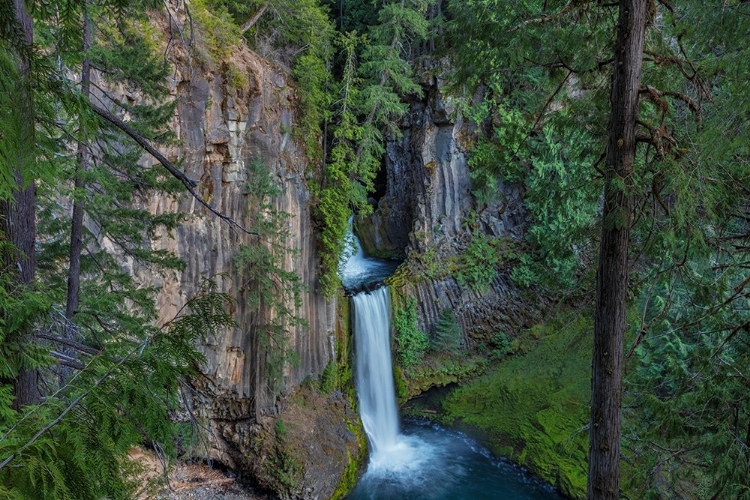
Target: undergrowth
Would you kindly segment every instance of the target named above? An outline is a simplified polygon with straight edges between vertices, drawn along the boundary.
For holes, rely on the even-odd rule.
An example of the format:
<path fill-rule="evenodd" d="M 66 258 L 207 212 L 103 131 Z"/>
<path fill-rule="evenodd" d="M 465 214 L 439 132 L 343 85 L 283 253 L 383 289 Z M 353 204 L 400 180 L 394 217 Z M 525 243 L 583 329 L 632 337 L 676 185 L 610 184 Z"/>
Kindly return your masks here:
<path fill-rule="evenodd" d="M 524 352 L 494 366 L 484 376 L 464 384 L 451 393 L 443 403 L 446 422 L 470 428 L 486 437 L 485 441 L 494 453 L 507 457 L 529 468 L 546 480 L 556 484 L 570 498 L 584 498 L 586 489 L 588 436 L 587 426 L 590 394 L 591 321 L 583 316 L 565 316 L 527 331 L 519 349 Z"/>

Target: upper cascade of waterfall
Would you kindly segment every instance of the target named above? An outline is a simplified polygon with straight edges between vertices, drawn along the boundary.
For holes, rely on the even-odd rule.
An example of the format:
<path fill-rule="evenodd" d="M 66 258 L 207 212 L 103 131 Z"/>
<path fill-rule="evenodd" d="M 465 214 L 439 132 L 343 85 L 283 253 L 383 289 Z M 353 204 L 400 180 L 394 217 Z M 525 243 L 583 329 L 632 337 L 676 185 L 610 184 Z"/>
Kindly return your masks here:
<path fill-rule="evenodd" d="M 349 220 L 348 229 L 345 237 L 346 249 L 339 262 L 339 273 L 344 287 L 347 291 L 356 293 L 360 291 L 373 289 L 392 273 L 399 264 L 395 261 L 383 260 L 365 256 L 359 240 L 353 232 L 353 215 Z"/>

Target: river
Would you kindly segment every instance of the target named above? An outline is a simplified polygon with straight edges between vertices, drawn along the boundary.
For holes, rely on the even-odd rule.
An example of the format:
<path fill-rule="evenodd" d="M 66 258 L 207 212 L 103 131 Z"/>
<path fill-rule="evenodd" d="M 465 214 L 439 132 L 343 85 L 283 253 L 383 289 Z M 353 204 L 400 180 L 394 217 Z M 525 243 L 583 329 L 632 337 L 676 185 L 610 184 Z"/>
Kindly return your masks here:
<path fill-rule="evenodd" d="M 402 424 L 399 419 L 394 387 L 390 345 L 390 305 L 388 289 L 380 283 L 394 270 L 395 264 L 365 257 L 356 238 L 350 233 L 351 255 L 342 262 L 341 269 L 344 285 L 349 291 L 360 291 L 353 296 L 356 377 L 360 414 L 370 447 L 370 458 L 367 469 L 348 499 L 353 500 L 467 500 L 494 499 L 517 500 L 553 500 L 562 498 L 552 488 L 507 461 L 493 457 L 487 450 L 465 435 L 424 421 L 409 420 Z"/>

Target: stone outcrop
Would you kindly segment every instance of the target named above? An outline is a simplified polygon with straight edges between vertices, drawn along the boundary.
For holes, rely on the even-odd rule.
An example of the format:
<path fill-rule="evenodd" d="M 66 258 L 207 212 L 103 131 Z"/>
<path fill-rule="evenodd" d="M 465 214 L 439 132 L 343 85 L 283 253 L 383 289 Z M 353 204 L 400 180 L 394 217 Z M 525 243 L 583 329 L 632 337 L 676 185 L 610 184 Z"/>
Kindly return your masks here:
<path fill-rule="evenodd" d="M 294 414 L 299 403 L 292 397 L 304 379 L 315 380 L 336 357 L 337 301 L 318 293 L 318 259 L 311 215 L 311 195 L 306 184 L 308 164 L 303 147 L 294 137 L 298 96 L 286 72 L 238 44 L 230 64 L 247 79 L 239 85 L 224 78 L 225 63 L 195 63 L 180 44 L 173 44 L 170 51 L 173 70 L 171 79 L 172 95 L 177 103 L 173 126 L 180 143 L 166 152 L 170 160 L 180 165 L 188 177 L 199 182 L 197 190 L 216 209 L 248 228 L 259 209 L 249 200 L 248 185 L 252 175 L 251 162 L 260 160 L 282 193 L 271 201 L 275 209 L 290 214 L 285 223 L 287 248 L 281 268 L 298 273 L 304 288 L 297 313 L 306 323 L 286 331 L 286 347 L 298 360 L 284 365 L 282 386 L 272 384 L 269 363 L 272 348 L 258 326 L 269 320 L 273 311 L 254 312 L 246 301 L 250 286 L 234 258 L 242 246 L 262 245 L 256 235 L 246 234 L 214 216 L 187 194 L 176 197 L 155 196 L 148 205 L 153 213 L 180 212 L 186 219 L 173 234 L 163 234 L 152 242 L 153 247 L 172 251 L 185 261 L 185 270 L 153 275 L 136 264 L 128 264 L 144 285 L 158 288 L 157 310 L 160 324 L 170 320 L 199 289 L 204 278 L 216 281 L 219 291 L 230 295 L 236 327 L 210 334 L 201 348 L 207 359 L 194 386 L 183 395 L 191 410 L 188 417 L 202 425 L 203 443 L 190 451 L 192 456 L 217 461 L 234 470 L 241 479 L 275 491 L 285 498 L 328 498 L 334 491 L 352 457 L 360 456 L 362 444 L 349 429 L 361 425 L 346 398 L 337 393 L 316 400 L 316 404 L 286 437 L 283 459 L 289 458 L 292 476 L 272 478 L 275 465 L 268 457 L 277 449 L 278 427 L 273 423 Z M 143 162 L 156 165 L 155 160 L 144 156 Z M 338 335 L 347 335 L 338 325 Z M 165 41 L 170 35 L 164 26 Z"/>
<path fill-rule="evenodd" d="M 479 206 L 473 198 L 467 161 L 468 151 L 478 135 L 477 125 L 463 119 L 448 96 L 441 91 L 441 79 L 434 78 L 424 84 L 424 98 L 413 101 L 402 126 L 402 137 L 388 142 L 385 163 L 387 183 L 385 196 L 379 200 L 373 216 L 358 222 L 358 230 L 367 252 L 407 256 L 406 269 L 424 267 L 426 258 L 436 260 L 439 266 L 447 270 L 449 259 L 464 252 L 472 230 L 477 230 L 494 239 L 522 240 L 527 222 L 520 188 L 512 183 L 499 182 L 497 202 Z M 397 284 L 403 288 L 405 294 L 418 299 L 419 327 L 431 332 L 442 309 L 452 308 L 470 346 L 490 338 L 497 331 L 511 331 L 529 325 L 536 314 L 500 264 L 494 279 L 486 291 L 480 293 L 462 285 L 450 270 L 432 278 L 415 272 Z"/>

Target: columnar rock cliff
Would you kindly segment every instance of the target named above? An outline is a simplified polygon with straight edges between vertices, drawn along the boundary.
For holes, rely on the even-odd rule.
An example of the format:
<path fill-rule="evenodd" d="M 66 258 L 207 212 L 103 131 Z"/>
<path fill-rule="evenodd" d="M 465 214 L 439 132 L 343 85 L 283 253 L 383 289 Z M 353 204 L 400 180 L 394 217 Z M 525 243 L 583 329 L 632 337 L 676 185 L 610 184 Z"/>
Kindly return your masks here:
<path fill-rule="evenodd" d="M 480 293 L 460 284 L 447 264 L 449 258 L 464 252 L 473 229 L 496 239 L 522 240 L 526 225 L 526 216 L 519 187 L 509 183 L 500 183 L 498 201 L 487 205 L 478 205 L 472 195 L 467 158 L 469 149 L 478 134 L 476 125 L 463 119 L 441 87 L 441 79 L 435 78 L 424 83 L 424 97 L 413 102 L 402 126 L 402 137 L 388 142 L 385 163 L 387 179 L 386 193 L 377 203 L 374 215 L 360 222 L 358 227 L 365 246 L 370 252 L 407 256 L 407 266 L 412 272 L 403 285 L 406 293 L 418 300 L 420 328 L 430 332 L 442 309 L 453 308 L 470 346 L 498 331 L 507 331 L 528 325 L 535 314 L 501 265 L 488 290 Z M 429 260 L 438 261 L 443 271 L 437 276 L 426 276 L 417 269 Z"/>
<path fill-rule="evenodd" d="M 191 414 L 202 427 L 203 443 L 190 453 L 233 467 L 240 478 L 274 490 L 283 498 L 328 498 L 336 488 L 352 458 L 361 454 L 363 445 L 348 428 L 358 428 L 358 418 L 343 395 L 324 396 L 298 388 L 307 377 L 315 381 L 336 355 L 336 335 L 347 336 L 346 326 L 337 321 L 337 302 L 318 293 L 318 259 L 311 215 L 311 195 L 305 182 L 309 167 L 304 150 L 294 136 L 298 95 L 285 72 L 239 44 L 230 62 L 247 81 L 229 83 L 223 76 L 226 64 L 191 59 L 179 43 L 171 47 L 172 93 L 177 103 L 173 126 L 181 143 L 167 152 L 170 160 L 179 164 L 188 177 L 199 182 L 197 190 L 216 209 L 248 228 L 259 208 L 247 199 L 252 162 L 259 159 L 282 191 L 273 201 L 275 209 L 288 213 L 286 243 L 290 251 L 284 254 L 282 268 L 298 273 L 304 287 L 298 314 L 307 324 L 288 330 L 286 347 L 299 361 L 285 364 L 282 385 L 273 386 L 269 372 L 270 348 L 257 327 L 268 321 L 274 310 L 253 313 L 247 302 L 249 284 L 234 259 L 242 245 L 260 245 L 257 235 L 246 234 L 211 214 L 187 194 L 177 197 L 158 196 L 149 201 L 153 213 L 177 211 L 187 216 L 184 222 L 173 234 L 160 236 L 152 245 L 175 252 L 186 264 L 184 271 L 157 276 L 133 264 L 133 270 L 145 285 L 158 288 L 159 323 L 173 318 L 206 278 L 216 280 L 219 290 L 233 297 L 233 312 L 237 327 L 211 334 L 201 348 L 207 358 L 199 377 L 184 395 Z M 288 396 L 292 391 L 315 403 L 300 410 L 300 402 Z"/>

